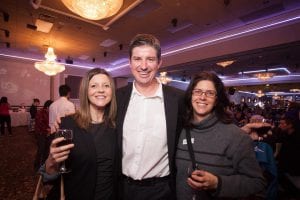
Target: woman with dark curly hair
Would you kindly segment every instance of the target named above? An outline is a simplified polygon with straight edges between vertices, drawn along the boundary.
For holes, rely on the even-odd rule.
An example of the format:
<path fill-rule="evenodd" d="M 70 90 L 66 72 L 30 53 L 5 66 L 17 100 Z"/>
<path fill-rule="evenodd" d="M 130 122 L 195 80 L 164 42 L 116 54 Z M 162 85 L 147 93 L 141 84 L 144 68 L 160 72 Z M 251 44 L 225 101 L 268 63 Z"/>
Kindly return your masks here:
<path fill-rule="evenodd" d="M 181 133 L 178 143 L 176 156 L 177 174 L 177 200 L 190 199 L 205 199 L 234 198 L 247 197 L 263 190 L 265 185 L 261 170 L 256 160 L 251 138 L 246 134 L 242 130 L 232 123 L 231 114 L 227 111 L 229 103 L 225 88 L 221 80 L 214 73 L 208 72 L 201 72 L 195 76 L 188 87 L 185 96 L 185 104 L 186 108 L 184 128 Z"/>

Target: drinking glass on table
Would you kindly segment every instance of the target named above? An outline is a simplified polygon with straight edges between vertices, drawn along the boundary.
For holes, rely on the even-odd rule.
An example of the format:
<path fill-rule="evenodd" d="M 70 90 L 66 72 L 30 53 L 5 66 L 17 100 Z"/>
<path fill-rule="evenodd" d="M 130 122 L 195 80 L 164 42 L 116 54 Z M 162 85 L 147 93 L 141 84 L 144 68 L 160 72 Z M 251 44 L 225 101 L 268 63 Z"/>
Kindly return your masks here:
<path fill-rule="evenodd" d="M 70 129 L 58 129 L 56 133 L 55 134 L 55 138 L 63 137 L 64 139 L 63 141 L 58 144 L 58 146 L 61 146 L 71 144 L 73 139 L 73 131 Z M 59 171 L 61 173 L 67 173 L 71 171 L 71 170 L 66 167 L 66 165 L 65 161 L 63 161 L 60 166 Z"/>

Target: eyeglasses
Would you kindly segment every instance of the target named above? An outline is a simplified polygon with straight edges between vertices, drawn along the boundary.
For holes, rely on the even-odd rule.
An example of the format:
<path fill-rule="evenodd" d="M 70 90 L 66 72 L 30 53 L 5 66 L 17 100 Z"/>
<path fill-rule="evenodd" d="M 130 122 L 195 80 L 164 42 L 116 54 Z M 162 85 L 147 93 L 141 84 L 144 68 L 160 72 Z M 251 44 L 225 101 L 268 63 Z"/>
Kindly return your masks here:
<path fill-rule="evenodd" d="M 204 93 L 206 97 L 208 97 L 212 98 L 216 96 L 216 94 L 217 96 L 216 91 L 212 90 L 204 90 L 206 91 L 199 89 L 194 89 L 192 92 L 193 95 L 198 96 L 202 96 Z"/>

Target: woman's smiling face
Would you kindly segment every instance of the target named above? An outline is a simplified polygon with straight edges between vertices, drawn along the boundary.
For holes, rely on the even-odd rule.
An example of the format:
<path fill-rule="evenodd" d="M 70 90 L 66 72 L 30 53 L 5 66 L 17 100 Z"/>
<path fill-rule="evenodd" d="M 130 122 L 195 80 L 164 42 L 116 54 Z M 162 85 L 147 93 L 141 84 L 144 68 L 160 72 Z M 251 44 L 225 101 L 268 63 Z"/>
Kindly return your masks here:
<path fill-rule="evenodd" d="M 213 82 L 208 80 L 200 80 L 193 89 L 191 101 L 193 109 L 193 118 L 195 122 L 199 122 L 203 120 L 205 118 L 212 113 L 213 110 L 216 103 L 217 95 L 216 89 Z"/>
<path fill-rule="evenodd" d="M 93 76 L 89 82 L 88 93 L 88 97 L 90 104 L 90 106 L 97 109 L 102 108 L 104 109 L 110 102 L 112 98 L 112 90 L 110 80 L 106 75 L 102 74 L 98 74 L 94 76 Z"/>

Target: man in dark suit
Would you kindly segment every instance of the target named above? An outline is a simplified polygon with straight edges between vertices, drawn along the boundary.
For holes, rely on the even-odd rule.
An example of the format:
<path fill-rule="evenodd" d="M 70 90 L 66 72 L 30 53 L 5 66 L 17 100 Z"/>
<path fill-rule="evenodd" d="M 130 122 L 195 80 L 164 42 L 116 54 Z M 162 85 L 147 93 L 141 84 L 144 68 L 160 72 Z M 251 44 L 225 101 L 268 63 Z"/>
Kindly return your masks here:
<path fill-rule="evenodd" d="M 175 179 L 175 170 L 174 159 L 177 134 L 181 120 L 180 118 L 183 92 L 177 89 L 164 85 L 155 77 L 159 69 L 162 64 L 160 43 L 153 35 L 143 34 L 139 34 L 134 37 L 129 46 L 130 66 L 134 79 L 133 83 L 117 90 L 117 101 L 118 105 L 117 124 L 119 155 L 118 154 L 119 170 L 119 175 L 122 191 L 120 195 L 123 200 L 141 200 L 148 199 L 152 200 L 161 199 L 173 199 Z"/>

